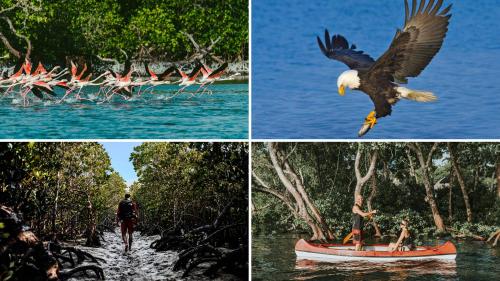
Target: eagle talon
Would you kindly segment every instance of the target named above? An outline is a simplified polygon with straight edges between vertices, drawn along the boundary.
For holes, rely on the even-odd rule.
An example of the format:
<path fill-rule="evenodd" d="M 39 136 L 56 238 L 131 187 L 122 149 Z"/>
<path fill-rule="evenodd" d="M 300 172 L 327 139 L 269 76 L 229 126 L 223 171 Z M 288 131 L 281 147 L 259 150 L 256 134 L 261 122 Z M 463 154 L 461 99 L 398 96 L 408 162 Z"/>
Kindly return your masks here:
<path fill-rule="evenodd" d="M 365 125 L 369 125 L 371 130 L 377 123 L 376 113 L 373 110 L 372 113 L 371 111 L 367 117 L 366 117 L 365 121 Z"/>

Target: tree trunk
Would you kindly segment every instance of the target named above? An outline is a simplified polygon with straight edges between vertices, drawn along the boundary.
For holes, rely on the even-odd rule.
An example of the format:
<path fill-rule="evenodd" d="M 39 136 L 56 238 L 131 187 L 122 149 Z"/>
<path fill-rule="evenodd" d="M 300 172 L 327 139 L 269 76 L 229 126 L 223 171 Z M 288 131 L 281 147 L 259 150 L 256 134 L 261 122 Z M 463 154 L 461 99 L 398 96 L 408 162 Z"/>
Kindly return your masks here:
<path fill-rule="evenodd" d="M 294 170 L 289 163 L 283 152 L 277 147 L 275 143 L 268 143 L 267 146 L 272 165 L 281 182 L 285 188 L 285 193 L 278 192 L 277 188 L 272 188 L 253 172 L 252 177 L 256 185 L 261 186 L 255 190 L 271 194 L 281 200 L 290 210 L 295 217 L 304 221 L 310 228 L 313 234 L 310 240 L 320 240 L 324 241 L 333 239 L 333 233 L 329 229 L 325 221 L 319 211 L 309 197 L 306 191 L 303 181 Z"/>
<path fill-rule="evenodd" d="M 409 149 L 405 149 L 406 154 L 409 161 L 410 171 L 410 176 L 415 178 L 415 182 L 418 183 L 419 183 L 419 180 L 417 176 L 415 168 L 412 157 L 411 156 L 410 151 Z"/>
<path fill-rule="evenodd" d="M 56 192 L 54 202 L 54 204 L 51 217 L 52 237 L 53 241 L 56 241 L 57 234 L 56 225 L 56 220 L 58 208 L 59 191 L 60 189 L 61 172 L 59 171 L 57 174 L 57 179 Z"/>
<path fill-rule="evenodd" d="M 449 188 L 448 207 L 448 221 L 451 223 L 453 219 L 453 201 L 452 199 L 454 182 L 455 178 L 453 170 L 453 168 L 450 172 L 450 179 Z"/>
<path fill-rule="evenodd" d="M 436 149 L 437 149 L 438 143 L 434 143 L 434 144 L 425 160 L 421 147 L 418 143 L 408 143 L 408 146 L 416 153 L 422 172 L 422 176 L 424 185 L 426 192 L 426 200 L 430 206 L 436 228 L 441 232 L 445 232 L 446 230 L 443 220 L 440 214 L 439 209 L 436 202 L 434 198 L 433 185 L 431 181 L 429 169 L 432 164 L 432 156 Z"/>
<path fill-rule="evenodd" d="M 9 52 L 11 54 L 15 57 L 19 59 L 21 56 L 20 52 L 14 48 L 6 37 L 1 31 L 0 33 L 0 39 L 6 48 Z"/>
<path fill-rule="evenodd" d="M 314 203 L 310 200 L 309 196 L 305 190 L 305 187 L 302 178 L 300 178 L 290 165 L 286 159 L 281 152 L 278 152 L 279 157 L 280 156 L 288 174 L 293 180 L 297 189 L 304 200 L 308 210 L 310 211 L 315 219 L 326 234 L 329 240 L 333 240 L 334 238 L 333 232 L 329 228 L 319 211 L 316 207 Z"/>
<path fill-rule="evenodd" d="M 371 156 L 370 157 L 370 165 L 368 170 L 365 176 L 362 176 L 360 170 L 360 163 L 362 154 L 361 149 L 362 145 L 363 144 L 359 143 L 357 152 L 355 160 L 355 174 L 357 181 L 356 187 L 355 190 L 355 197 L 362 194 L 362 189 L 364 185 L 372 176 L 375 172 L 375 169 L 377 161 L 378 155 L 377 151 L 372 152 Z"/>
<path fill-rule="evenodd" d="M 86 246 L 100 246 L 100 241 L 96 231 L 96 226 L 97 228 L 95 217 L 93 206 L 92 204 L 90 195 L 87 192 L 87 202 L 88 216 L 87 237 Z"/>
<path fill-rule="evenodd" d="M 367 205 L 368 211 L 372 211 L 372 201 L 375 196 L 376 196 L 377 190 L 377 185 L 376 176 L 377 175 L 373 174 L 371 182 L 371 192 L 367 200 Z M 381 237 L 382 235 L 379 227 L 377 223 L 373 220 L 372 219 L 372 224 L 375 230 L 375 236 L 377 237 Z"/>
<path fill-rule="evenodd" d="M 447 143 L 453 168 L 455 172 L 455 175 L 459 184 L 460 185 L 466 209 L 467 216 L 467 220 L 468 222 L 472 222 L 472 212 L 469 199 L 467 190 L 465 184 L 458 162 L 454 149 L 451 144 L 452 143 Z"/>
<path fill-rule="evenodd" d="M 281 151 L 277 150 L 276 152 L 278 156 L 281 160 L 285 168 L 286 173 L 292 178 L 294 183 L 297 190 L 304 200 L 304 202 L 306 205 L 306 209 L 310 214 L 311 212 L 313 217 L 319 225 L 318 227 L 324 232 L 328 235 L 326 236 L 329 240 L 333 240 L 334 237 L 332 232 L 326 223 L 326 222 L 314 203 L 309 199 L 309 196 L 305 190 L 304 182 L 303 181 L 292 168 L 288 162 L 287 158 Z"/>
<path fill-rule="evenodd" d="M 21 34 L 16 30 L 11 21 L 8 17 L 4 16 L 0 17 L 7 23 L 9 27 L 11 32 L 17 37 L 24 40 L 27 44 L 26 51 L 24 55 L 26 59 L 30 59 L 32 48 L 31 42 L 29 38 L 26 36 Z M 0 38 L 4 45 L 11 54 L 17 58 L 22 58 L 20 57 L 24 54 L 23 53 L 13 47 L 10 42 L 3 33 L 0 32 Z"/>
<path fill-rule="evenodd" d="M 500 153 L 497 157 L 496 167 L 496 171 L 497 189 L 497 199 L 499 199 L 500 201 Z"/>

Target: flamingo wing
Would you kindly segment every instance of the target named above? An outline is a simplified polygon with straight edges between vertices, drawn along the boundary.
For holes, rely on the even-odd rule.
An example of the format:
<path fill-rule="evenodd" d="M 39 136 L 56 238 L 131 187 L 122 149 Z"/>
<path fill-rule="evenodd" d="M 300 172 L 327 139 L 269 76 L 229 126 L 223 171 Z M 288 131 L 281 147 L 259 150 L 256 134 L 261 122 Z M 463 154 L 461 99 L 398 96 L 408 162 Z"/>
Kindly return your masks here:
<path fill-rule="evenodd" d="M 34 95 L 38 98 L 42 100 L 44 99 L 44 97 L 41 91 L 42 90 L 40 90 L 35 87 L 34 86 L 31 90 Z"/>
<path fill-rule="evenodd" d="M 218 68 L 211 73 L 208 78 L 210 78 L 212 79 L 221 77 L 224 73 L 228 66 L 228 63 L 226 62 L 223 64 Z"/>
<path fill-rule="evenodd" d="M 132 67 L 130 59 L 126 59 L 124 66 L 124 70 L 122 74 L 122 76 L 126 76 L 130 74 L 131 72 L 131 65 Z"/>
<path fill-rule="evenodd" d="M 156 80 L 158 79 L 157 75 L 148 67 L 148 63 L 144 63 L 146 71 L 150 75 L 151 79 Z"/>
<path fill-rule="evenodd" d="M 72 76 L 76 76 L 77 74 L 77 67 L 74 63 L 73 61 L 69 62 L 71 63 L 71 72 Z"/>
<path fill-rule="evenodd" d="M 87 64 L 85 63 L 83 68 L 81 72 L 80 73 L 76 78 L 79 80 L 83 77 L 84 74 L 87 70 Z"/>
<path fill-rule="evenodd" d="M 188 77 L 189 76 L 180 69 L 176 67 L 175 69 L 176 73 L 182 77 L 184 79 Z"/>
<path fill-rule="evenodd" d="M 172 67 L 167 68 L 164 72 L 159 75 L 159 79 L 163 81 L 164 80 L 171 76 L 172 74 L 176 72 L 176 67 L 174 66 L 170 66 Z"/>
<path fill-rule="evenodd" d="M 67 84 L 66 82 L 58 82 L 56 85 L 56 86 L 64 89 L 69 90 L 70 88 Z"/>
<path fill-rule="evenodd" d="M 55 97 L 57 96 L 53 90 L 49 87 L 50 88 L 41 88 L 41 89 L 43 92 L 52 96 Z"/>
<path fill-rule="evenodd" d="M 202 66 L 203 68 L 202 64 L 197 64 L 197 65 L 191 72 L 188 76 L 190 80 L 196 79 L 196 78 L 199 74 L 201 71 Z"/>

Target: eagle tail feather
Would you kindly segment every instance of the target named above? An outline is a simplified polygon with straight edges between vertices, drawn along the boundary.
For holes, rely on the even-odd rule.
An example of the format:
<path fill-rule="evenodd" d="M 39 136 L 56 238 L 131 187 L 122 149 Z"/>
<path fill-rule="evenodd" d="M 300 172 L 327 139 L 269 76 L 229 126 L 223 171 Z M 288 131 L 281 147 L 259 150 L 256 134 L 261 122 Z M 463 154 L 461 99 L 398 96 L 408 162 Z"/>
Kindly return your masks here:
<path fill-rule="evenodd" d="M 437 100 L 437 98 L 432 92 L 422 91 L 413 90 L 402 87 L 398 87 L 397 90 L 401 95 L 401 97 L 410 100 L 418 102 L 432 102 Z"/>

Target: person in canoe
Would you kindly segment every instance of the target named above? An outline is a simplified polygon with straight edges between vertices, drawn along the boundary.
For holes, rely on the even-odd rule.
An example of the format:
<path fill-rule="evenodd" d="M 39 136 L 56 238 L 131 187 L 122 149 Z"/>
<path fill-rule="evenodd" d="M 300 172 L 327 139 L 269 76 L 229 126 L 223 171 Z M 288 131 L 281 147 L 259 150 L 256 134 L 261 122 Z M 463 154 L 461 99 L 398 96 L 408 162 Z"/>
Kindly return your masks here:
<path fill-rule="evenodd" d="M 370 217 L 378 211 L 374 210 L 369 212 L 365 212 L 362 210 L 363 198 L 360 194 L 355 196 L 355 203 L 352 208 L 353 226 L 352 225 L 353 242 L 356 247 L 356 251 L 362 251 L 362 240 L 363 236 L 362 234 L 364 223 L 364 217 Z"/>
<path fill-rule="evenodd" d="M 401 233 L 397 242 L 395 243 L 390 243 L 388 249 L 388 251 L 392 252 L 395 251 L 411 251 L 415 249 L 414 241 L 413 237 L 408 229 L 409 224 L 407 220 L 402 220 L 400 225 L 401 229 Z"/>

